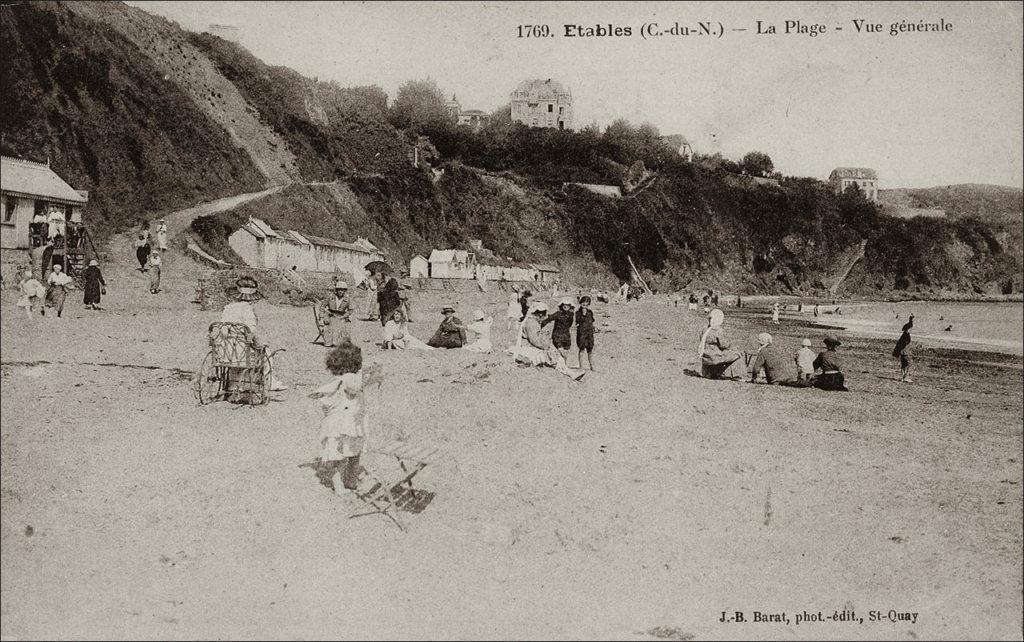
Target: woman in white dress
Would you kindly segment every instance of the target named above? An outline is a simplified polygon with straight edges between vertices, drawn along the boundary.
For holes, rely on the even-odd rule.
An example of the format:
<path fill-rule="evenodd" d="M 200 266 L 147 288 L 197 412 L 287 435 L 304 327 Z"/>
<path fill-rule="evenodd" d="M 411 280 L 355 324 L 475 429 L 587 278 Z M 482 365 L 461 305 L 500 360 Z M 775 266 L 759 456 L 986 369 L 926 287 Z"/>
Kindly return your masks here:
<path fill-rule="evenodd" d="M 168 249 L 167 242 L 168 229 L 166 224 L 165 219 L 161 219 L 156 232 L 157 242 L 159 250 L 164 251 Z"/>
<path fill-rule="evenodd" d="M 392 317 L 385 324 L 383 330 L 383 344 L 384 349 L 419 349 L 432 350 L 433 348 L 415 337 L 408 329 L 404 312 L 399 308 L 392 313 Z"/>
<path fill-rule="evenodd" d="M 476 309 L 473 314 L 474 321 L 467 326 L 467 330 L 475 337 L 472 342 L 462 347 L 465 349 L 483 353 L 488 353 L 492 351 L 491 336 L 491 327 L 493 322 L 493 318 L 487 317 L 482 310 Z"/>

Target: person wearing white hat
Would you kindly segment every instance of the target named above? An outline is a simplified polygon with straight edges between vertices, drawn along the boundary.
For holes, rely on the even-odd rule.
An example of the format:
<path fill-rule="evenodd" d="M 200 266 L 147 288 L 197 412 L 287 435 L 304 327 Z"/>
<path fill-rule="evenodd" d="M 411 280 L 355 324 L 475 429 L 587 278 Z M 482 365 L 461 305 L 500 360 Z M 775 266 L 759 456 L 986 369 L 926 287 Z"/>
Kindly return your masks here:
<path fill-rule="evenodd" d="M 350 329 L 352 306 L 347 294 L 349 286 L 344 281 L 336 280 L 334 284 L 334 291 L 327 303 L 327 311 L 326 326 L 324 330 L 324 346 L 329 347 L 334 347 L 342 344 L 350 336 Z"/>
<path fill-rule="evenodd" d="M 465 349 L 483 353 L 488 353 L 492 351 L 491 335 L 491 326 L 494 318 L 488 317 L 482 310 L 478 309 L 473 312 L 473 322 L 468 325 L 467 329 L 474 337 L 471 343 L 464 346 Z"/>
<path fill-rule="evenodd" d="M 84 304 L 86 309 L 98 310 L 98 305 L 101 299 L 101 295 L 105 293 L 105 282 L 98 266 L 98 261 L 92 258 L 84 272 L 85 287 L 84 290 Z"/>
<path fill-rule="evenodd" d="M 710 311 L 708 318 L 708 325 L 702 335 L 699 345 L 697 354 L 701 364 L 702 377 L 714 379 L 732 379 L 737 380 L 741 378 L 745 370 L 741 354 L 732 349 L 723 329 L 724 319 L 724 313 L 719 309 L 715 308 Z"/>
<path fill-rule="evenodd" d="M 46 314 L 42 302 L 47 290 L 38 280 L 34 278 L 31 270 L 25 270 L 22 278 L 19 283 L 19 289 L 21 293 L 16 305 L 22 308 L 26 311 L 26 315 L 31 319 L 32 317 L 33 303 L 40 303 L 40 309 Z"/>
<path fill-rule="evenodd" d="M 251 330 L 256 345 L 261 347 L 264 345 L 257 334 L 258 322 L 252 303 L 260 298 L 257 281 L 253 278 L 248 276 L 243 276 L 236 281 L 235 294 L 237 301 L 226 304 L 223 310 L 220 321 L 224 323 L 235 323 L 245 325 Z M 272 357 L 266 360 L 265 374 L 271 376 L 271 391 L 279 391 L 288 390 L 287 386 L 273 375 L 274 358 Z"/>
<path fill-rule="evenodd" d="M 799 383 L 808 383 L 813 377 L 815 369 L 814 364 L 816 354 L 811 348 L 812 343 L 808 337 L 801 340 L 801 347 L 797 352 L 795 356 L 795 360 L 797 367 L 797 378 Z"/>
<path fill-rule="evenodd" d="M 57 317 L 61 317 L 66 298 L 67 292 L 75 287 L 71 277 L 64 273 L 61 264 L 57 263 L 52 266 L 52 270 L 47 279 L 47 286 L 46 299 L 57 311 Z"/>
<path fill-rule="evenodd" d="M 159 224 L 157 228 L 156 235 L 158 249 L 165 252 L 168 248 L 167 242 L 168 228 L 164 219 L 160 219 Z"/>
<path fill-rule="evenodd" d="M 522 327 L 522 335 L 516 345 L 509 351 L 518 362 L 533 366 L 546 366 L 553 367 L 559 372 L 577 381 L 581 380 L 587 371 L 569 368 L 561 354 L 551 343 L 551 339 L 544 334 L 541 323 L 548 315 L 547 303 L 539 302 L 534 304 Z"/>

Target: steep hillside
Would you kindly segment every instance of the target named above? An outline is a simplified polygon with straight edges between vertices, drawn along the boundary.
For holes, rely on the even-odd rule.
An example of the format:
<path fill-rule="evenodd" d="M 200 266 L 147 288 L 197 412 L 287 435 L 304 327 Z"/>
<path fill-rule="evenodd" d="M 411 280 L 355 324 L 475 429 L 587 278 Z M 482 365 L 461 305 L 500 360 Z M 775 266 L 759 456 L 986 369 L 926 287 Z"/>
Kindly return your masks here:
<path fill-rule="evenodd" d="M 410 123 L 407 131 L 396 130 L 389 120 L 387 96 L 377 87 L 344 88 L 267 65 L 237 45 L 209 35 L 187 33 L 167 21 L 119 3 L 30 3 L 0 6 L 7 59 L 2 86 L 11 107 L 2 111 L 3 153 L 39 159 L 48 156 L 73 185 L 93 191 L 89 218 L 115 230 L 134 224 L 139 216 L 277 184 L 285 189 L 231 211 L 195 220 L 193 229 L 209 251 L 230 259 L 225 238 L 252 214 L 277 226 L 345 240 L 364 235 L 388 250 L 396 263 L 440 247 L 467 247 L 470 239 L 481 239 L 495 259 L 555 263 L 576 283 L 608 285 L 628 275 L 628 255 L 657 289 L 713 287 L 742 292 L 829 294 L 836 283 L 840 295 L 891 296 L 1021 292 L 1021 192 L 968 185 L 898 195 L 913 206 L 945 208 L 951 219 L 892 219 L 856 194 L 835 195 L 820 180 L 740 175 L 741 166 L 718 156 L 685 163 L 650 126 L 633 127 L 621 120 L 602 132 L 590 127 L 578 132 L 529 129 L 498 118 L 478 133 L 441 122 Z M 437 149 L 433 167 L 412 167 L 406 156 L 422 135 Z M 573 182 L 622 185 L 626 198 L 609 198 L 563 184 Z"/>
<path fill-rule="evenodd" d="M 176 83 L 165 81 L 163 72 L 106 21 L 87 19 L 62 3 L 27 3 L 0 5 L 0 34 L 5 52 L 0 88 L 4 96 L 4 109 L 0 110 L 0 150 L 3 154 L 40 161 L 50 159 L 55 170 L 77 188 L 90 190 L 89 218 L 97 235 L 128 226 L 156 213 L 206 200 L 260 188 L 265 181 L 249 156 L 237 147 L 224 129 L 208 118 Z"/>
<path fill-rule="evenodd" d="M 386 121 L 387 95 L 377 87 L 344 88 L 307 79 L 291 69 L 268 66 L 237 45 L 209 34 L 190 34 L 189 41 L 207 56 L 222 75 L 233 83 L 244 98 L 280 135 L 294 154 L 303 179 L 310 181 L 329 181 L 359 172 L 401 171 L 407 167 L 405 149 L 399 135 Z"/>

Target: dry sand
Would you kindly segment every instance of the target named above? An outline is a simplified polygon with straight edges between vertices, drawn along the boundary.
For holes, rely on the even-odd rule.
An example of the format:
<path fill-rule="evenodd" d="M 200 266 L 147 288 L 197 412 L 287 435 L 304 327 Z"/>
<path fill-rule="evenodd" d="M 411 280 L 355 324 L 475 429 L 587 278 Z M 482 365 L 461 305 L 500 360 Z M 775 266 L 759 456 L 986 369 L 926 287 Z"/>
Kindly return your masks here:
<path fill-rule="evenodd" d="M 850 393 L 709 381 L 690 376 L 702 318 L 653 300 L 627 305 L 597 305 L 597 371 L 578 385 L 550 370 L 516 368 L 504 354 L 480 355 L 465 351 L 381 352 L 378 323 L 358 322 L 351 327 L 368 363 L 383 363 L 387 382 L 368 398 L 378 438 L 402 437 L 444 447 L 447 456 L 417 478 L 436 498 L 421 514 L 406 514 L 407 534 L 381 516 L 347 519 L 358 500 L 330 493 L 306 467 L 317 451 L 318 410 L 306 395 L 327 377 L 308 309 L 257 305 L 270 343 L 285 347 L 277 372 L 292 387 L 263 408 L 196 404 L 188 378 L 206 353 L 205 327 L 219 315 L 190 306 L 193 266 L 178 256 L 169 257 L 164 294 L 148 295 L 143 274 L 109 267 L 110 294 L 102 312 L 85 311 L 76 292 L 63 319 L 37 317 L 30 323 L 15 311 L 13 291 L 4 293 L 2 314 L 2 617 L 4 638 L 649 638 L 648 631 L 675 638 L 1021 638 L 1022 629 L 1022 371 L 1019 357 L 948 350 L 921 351 L 914 385 L 899 384 L 889 341 L 846 337 Z M 506 347 L 503 293 L 458 296 L 461 318 L 483 304 L 496 319 L 495 345 Z M 426 340 L 438 321 L 439 294 L 414 294 L 415 334 Z M 746 341 L 763 328 L 765 316 L 727 311 L 727 328 L 736 340 Z M 720 623 L 721 611 L 789 612 L 790 624 Z M 795 624 L 797 612 L 853 610 L 865 623 Z M 786 351 L 821 333 L 786 319 L 774 332 Z M 868 623 L 868 611 L 918 612 L 916 623 Z"/>

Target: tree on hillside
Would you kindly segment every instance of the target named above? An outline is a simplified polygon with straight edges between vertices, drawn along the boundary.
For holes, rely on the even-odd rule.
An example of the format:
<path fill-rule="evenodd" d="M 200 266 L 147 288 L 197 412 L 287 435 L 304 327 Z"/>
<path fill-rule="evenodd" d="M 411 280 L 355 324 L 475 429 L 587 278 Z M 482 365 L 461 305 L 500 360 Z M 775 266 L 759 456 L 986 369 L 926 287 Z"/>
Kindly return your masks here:
<path fill-rule="evenodd" d="M 428 78 L 424 80 L 409 80 L 399 88 L 390 112 L 390 119 L 393 125 L 401 129 L 428 125 L 433 126 L 438 126 L 452 122 L 451 115 L 446 108 L 446 101 L 443 92 L 433 79 Z"/>
<path fill-rule="evenodd" d="M 764 152 L 753 151 L 746 154 L 743 158 L 740 164 L 744 172 L 752 176 L 764 177 L 770 175 L 774 168 L 771 158 Z"/>

